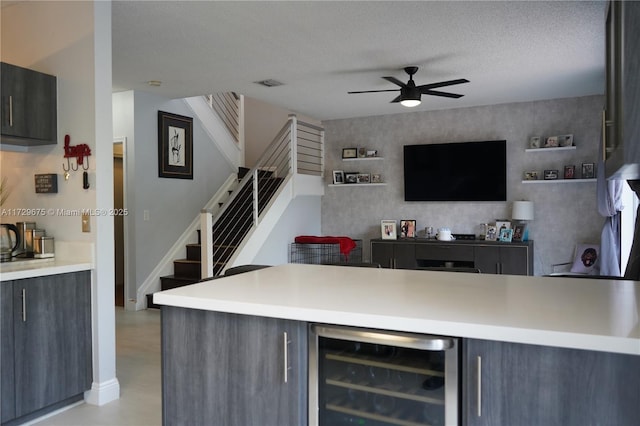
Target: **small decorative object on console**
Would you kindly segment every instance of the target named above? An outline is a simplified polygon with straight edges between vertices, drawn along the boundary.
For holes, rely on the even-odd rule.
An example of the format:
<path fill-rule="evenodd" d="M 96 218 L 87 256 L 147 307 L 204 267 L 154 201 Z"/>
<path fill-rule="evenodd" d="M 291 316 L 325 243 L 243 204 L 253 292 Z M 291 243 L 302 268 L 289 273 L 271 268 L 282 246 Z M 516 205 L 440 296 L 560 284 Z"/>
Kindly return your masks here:
<path fill-rule="evenodd" d="M 396 220 L 382 220 L 381 223 L 381 238 L 384 239 L 397 239 L 396 228 Z"/>
<path fill-rule="evenodd" d="M 558 179 L 558 170 L 545 170 L 544 173 L 544 180 L 554 180 Z"/>
<path fill-rule="evenodd" d="M 488 241 L 496 241 L 497 237 L 497 229 L 496 224 L 487 224 L 487 232 L 485 236 L 485 240 Z"/>
<path fill-rule="evenodd" d="M 527 228 L 527 224 L 516 224 L 514 228 L 513 236 L 512 237 L 512 241 L 519 242 L 523 241 L 524 236 Z"/>
<path fill-rule="evenodd" d="M 403 238 L 415 238 L 416 236 L 416 220 L 401 220 L 400 223 L 400 237 Z"/>
<path fill-rule="evenodd" d="M 513 237 L 513 229 L 500 229 L 499 241 L 504 242 L 511 242 Z"/>

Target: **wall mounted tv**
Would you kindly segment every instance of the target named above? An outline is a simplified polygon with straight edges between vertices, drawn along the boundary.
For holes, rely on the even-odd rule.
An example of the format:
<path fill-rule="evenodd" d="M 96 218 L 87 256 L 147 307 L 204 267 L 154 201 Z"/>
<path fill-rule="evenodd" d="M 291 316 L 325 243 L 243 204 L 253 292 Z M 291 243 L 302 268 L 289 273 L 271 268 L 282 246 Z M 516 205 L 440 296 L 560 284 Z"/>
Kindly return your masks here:
<path fill-rule="evenodd" d="M 502 140 L 487 141 L 413 145 L 404 145 L 404 185 L 405 201 L 506 201 L 506 141 Z"/>

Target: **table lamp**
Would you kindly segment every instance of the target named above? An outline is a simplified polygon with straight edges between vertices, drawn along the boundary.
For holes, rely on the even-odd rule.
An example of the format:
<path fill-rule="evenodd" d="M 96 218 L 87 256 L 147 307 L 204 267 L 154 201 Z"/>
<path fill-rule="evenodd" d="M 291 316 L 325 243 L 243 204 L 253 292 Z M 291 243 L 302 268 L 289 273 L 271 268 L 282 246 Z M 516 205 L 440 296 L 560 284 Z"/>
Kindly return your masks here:
<path fill-rule="evenodd" d="M 520 224 L 525 225 L 522 241 L 528 241 L 528 228 L 526 222 L 534 219 L 534 209 L 533 202 L 529 201 L 514 201 L 512 208 L 512 219 Z"/>

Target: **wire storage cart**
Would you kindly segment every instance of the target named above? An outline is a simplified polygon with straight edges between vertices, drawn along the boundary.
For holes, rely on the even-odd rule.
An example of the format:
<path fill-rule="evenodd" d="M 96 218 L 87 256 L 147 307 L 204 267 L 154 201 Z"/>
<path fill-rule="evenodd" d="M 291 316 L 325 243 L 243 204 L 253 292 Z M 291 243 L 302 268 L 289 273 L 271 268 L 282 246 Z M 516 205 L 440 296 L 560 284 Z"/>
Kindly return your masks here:
<path fill-rule="evenodd" d="M 336 240 L 336 237 L 309 237 L 307 238 L 297 237 L 295 242 L 290 244 L 289 263 L 318 264 L 333 264 L 356 263 L 362 262 L 362 240 L 356 239 L 355 240 L 347 239 L 351 241 L 351 249 L 347 251 L 342 240 Z M 337 237 L 341 239 L 347 237 Z M 355 242 L 355 247 L 352 246 Z"/>

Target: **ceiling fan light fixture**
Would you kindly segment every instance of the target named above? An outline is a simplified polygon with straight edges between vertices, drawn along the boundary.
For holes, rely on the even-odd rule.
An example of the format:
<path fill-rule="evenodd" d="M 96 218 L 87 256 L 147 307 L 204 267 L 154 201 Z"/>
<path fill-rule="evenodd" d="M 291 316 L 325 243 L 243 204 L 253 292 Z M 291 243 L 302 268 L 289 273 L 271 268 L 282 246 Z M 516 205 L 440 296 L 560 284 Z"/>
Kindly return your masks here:
<path fill-rule="evenodd" d="M 421 101 L 418 99 L 405 99 L 401 101 L 400 100 L 401 105 L 411 108 L 411 107 L 415 107 L 421 104 Z"/>

